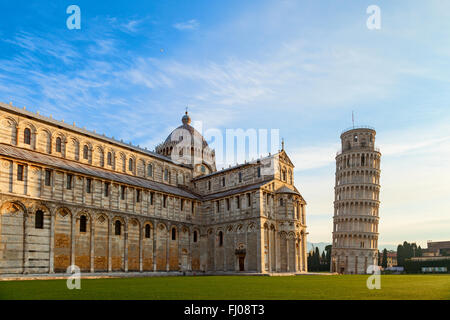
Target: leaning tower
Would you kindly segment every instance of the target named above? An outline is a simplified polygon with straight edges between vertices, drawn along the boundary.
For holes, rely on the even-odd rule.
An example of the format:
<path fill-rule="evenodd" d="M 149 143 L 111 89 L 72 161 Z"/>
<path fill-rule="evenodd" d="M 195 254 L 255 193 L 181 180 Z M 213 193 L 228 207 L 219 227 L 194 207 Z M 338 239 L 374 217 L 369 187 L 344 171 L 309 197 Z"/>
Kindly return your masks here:
<path fill-rule="evenodd" d="M 369 265 L 377 265 L 378 257 L 378 239 L 380 172 L 380 151 L 375 146 L 375 139 L 376 131 L 369 127 L 354 127 L 345 131 L 341 135 L 342 150 L 337 153 L 336 160 L 335 195 L 334 207 L 332 252 L 331 271 L 348 274 L 365 274 Z"/>

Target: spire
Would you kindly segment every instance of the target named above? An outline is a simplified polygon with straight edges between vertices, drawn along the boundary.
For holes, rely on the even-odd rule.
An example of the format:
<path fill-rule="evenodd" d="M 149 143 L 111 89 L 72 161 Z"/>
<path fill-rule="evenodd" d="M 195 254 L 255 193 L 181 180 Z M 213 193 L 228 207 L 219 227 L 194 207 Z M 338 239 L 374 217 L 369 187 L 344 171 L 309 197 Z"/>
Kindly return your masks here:
<path fill-rule="evenodd" d="M 281 150 L 284 151 L 284 138 L 282 138 L 282 146 Z"/>

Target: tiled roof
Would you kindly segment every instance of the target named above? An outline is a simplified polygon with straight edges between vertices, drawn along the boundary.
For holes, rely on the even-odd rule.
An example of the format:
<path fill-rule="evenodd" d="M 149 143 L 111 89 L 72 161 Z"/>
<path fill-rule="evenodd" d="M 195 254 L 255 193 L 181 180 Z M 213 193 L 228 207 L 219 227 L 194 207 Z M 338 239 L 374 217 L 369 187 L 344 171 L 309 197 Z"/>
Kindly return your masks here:
<path fill-rule="evenodd" d="M 161 192 L 175 195 L 192 199 L 199 199 L 199 197 L 192 193 L 180 188 L 162 183 L 149 180 L 142 178 L 120 173 L 109 171 L 101 168 L 97 168 L 86 164 L 76 162 L 71 160 L 63 159 L 40 153 L 30 150 L 23 149 L 8 145 L 0 144 L 0 155 L 27 161 L 77 173 L 100 178 L 112 181 L 149 189 Z"/>

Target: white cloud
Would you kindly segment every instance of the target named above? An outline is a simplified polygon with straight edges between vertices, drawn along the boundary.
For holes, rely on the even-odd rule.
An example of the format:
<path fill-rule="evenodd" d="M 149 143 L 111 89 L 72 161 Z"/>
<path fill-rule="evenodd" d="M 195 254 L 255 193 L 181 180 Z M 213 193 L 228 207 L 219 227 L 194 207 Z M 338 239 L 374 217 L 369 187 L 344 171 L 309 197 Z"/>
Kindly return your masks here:
<path fill-rule="evenodd" d="M 191 20 L 184 22 L 180 22 L 173 25 L 173 27 L 179 30 L 195 30 L 199 28 L 199 22 L 195 19 L 191 19 Z"/>

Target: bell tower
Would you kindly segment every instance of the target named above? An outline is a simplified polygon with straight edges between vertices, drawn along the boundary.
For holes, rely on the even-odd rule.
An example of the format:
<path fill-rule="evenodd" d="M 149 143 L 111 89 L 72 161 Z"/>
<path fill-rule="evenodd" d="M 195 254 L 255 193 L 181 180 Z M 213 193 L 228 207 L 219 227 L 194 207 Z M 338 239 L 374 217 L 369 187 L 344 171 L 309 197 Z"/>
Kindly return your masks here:
<path fill-rule="evenodd" d="M 380 161 L 381 153 L 375 146 L 376 131 L 369 127 L 353 127 L 340 134 L 342 150 L 337 153 L 336 160 L 335 192 L 332 245 L 331 271 L 346 274 L 365 274 L 369 265 L 377 265 L 378 259 L 378 238 L 380 175 Z"/>

